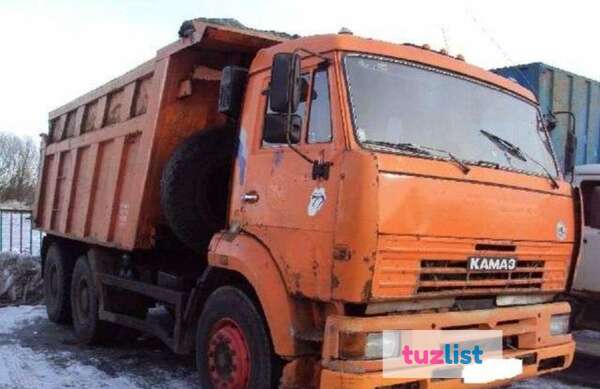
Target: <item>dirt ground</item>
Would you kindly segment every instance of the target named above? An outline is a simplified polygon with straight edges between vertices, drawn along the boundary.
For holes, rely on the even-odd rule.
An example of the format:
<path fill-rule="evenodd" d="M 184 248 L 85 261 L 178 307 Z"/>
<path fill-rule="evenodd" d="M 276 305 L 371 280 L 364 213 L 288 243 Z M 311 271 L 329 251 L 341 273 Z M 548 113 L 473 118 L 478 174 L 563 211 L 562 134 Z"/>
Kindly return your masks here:
<path fill-rule="evenodd" d="M 61 388 L 119 388 L 199 388 L 192 357 L 176 357 L 157 340 L 148 338 L 126 339 L 116 337 L 112 344 L 104 347 L 83 347 L 74 343 L 69 327 L 56 325 L 47 320 L 44 306 L 0 307 L 0 389 Z M 593 358 L 580 355 L 569 371 L 511 385 L 511 389 L 532 389 L 600 388 L 600 358 Z M 600 337 L 590 336 L 600 342 Z"/>

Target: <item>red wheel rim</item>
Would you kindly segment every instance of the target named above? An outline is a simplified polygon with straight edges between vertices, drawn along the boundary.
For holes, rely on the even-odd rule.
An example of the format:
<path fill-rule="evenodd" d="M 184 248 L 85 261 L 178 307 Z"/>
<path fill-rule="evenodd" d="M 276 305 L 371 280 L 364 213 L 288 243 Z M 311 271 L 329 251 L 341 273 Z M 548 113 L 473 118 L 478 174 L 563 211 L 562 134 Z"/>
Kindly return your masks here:
<path fill-rule="evenodd" d="M 247 343 L 243 333 L 238 325 L 233 320 L 227 319 L 221 319 L 214 325 L 209 338 L 208 347 L 208 367 L 210 378 L 215 389 L 242 389 L 247 388 L 250 374 L 250 364 L 249 351 Z"/>

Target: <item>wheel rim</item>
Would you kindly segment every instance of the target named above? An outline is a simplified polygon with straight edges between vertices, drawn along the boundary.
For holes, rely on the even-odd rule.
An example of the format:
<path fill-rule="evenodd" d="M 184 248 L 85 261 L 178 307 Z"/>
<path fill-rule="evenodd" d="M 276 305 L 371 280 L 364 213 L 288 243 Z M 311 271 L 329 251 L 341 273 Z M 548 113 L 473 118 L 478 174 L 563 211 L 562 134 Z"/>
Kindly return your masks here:
<path fill-rule="evenodd" d="M 211 382 L 216 389 L 238 389 L 247 388 L 250 374 L 250 366 L 249 349 L 244 334 L 238 325 L 233 320 L 227 319 L 222 319 L 214 325 L 209 338 L 208 347 L 208 366 Z"/>

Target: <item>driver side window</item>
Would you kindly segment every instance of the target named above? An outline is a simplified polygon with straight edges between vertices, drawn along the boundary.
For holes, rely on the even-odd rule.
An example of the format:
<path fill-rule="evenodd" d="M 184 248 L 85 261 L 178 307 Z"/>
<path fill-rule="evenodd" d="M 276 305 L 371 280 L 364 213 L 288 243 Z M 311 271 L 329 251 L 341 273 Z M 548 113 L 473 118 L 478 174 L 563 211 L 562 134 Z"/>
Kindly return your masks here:
<path fill-rule="evenodd" d="M 330 97 L 327 70 L 319 70 L 314 73 L 311 94 L 311 103 L 307 133 L 307 143 L 329 143 L 332 139 L 330 104 Z"/>
<path fill-rule="evenodd" d="M 263 127 L 263 137 L 261 147 L 265 148 L 281 146 L 282 145 L 287 144 L 287 140 L 282 137 L 279 140 L 275 141 L 268 136 L 269 131 L 276 131 L 281 129 L 281 126 L 287 125 L 287 115 L 276 113 L 271 110 L 269 97 L 267 96 L 266 110 Z M 302 130 L 305 117 L 308 93 L 309 78 L 309 74 L 304 74 L 301 76 L 303 85 L 302 96 L 296 112 L 292 114 L 292 126 L 293 126 L 291 143 L 295 144 L 299 143 L 300 134 Z"/>
<path fill-rule="evenodd" d="M 301 135 L 306 127 L 306 137 L 305 142 L 309 144 L 328 143 L 332 141 L 332 134 L 329 81 L 326 69 L 321 69 L 308 74 L 302 74 L 302 97 L 297 111 L 292 114 L 292 122 L 291 143 L 296 144 L 301 143 Z M 262 148 L 275 147 L 287 144 L 287 138 L 284 134 L 288 123 L 288 115 L 275 113 L 270 108 L 270 102 L 267 96 L 267 101 L 263 129 Z"/>

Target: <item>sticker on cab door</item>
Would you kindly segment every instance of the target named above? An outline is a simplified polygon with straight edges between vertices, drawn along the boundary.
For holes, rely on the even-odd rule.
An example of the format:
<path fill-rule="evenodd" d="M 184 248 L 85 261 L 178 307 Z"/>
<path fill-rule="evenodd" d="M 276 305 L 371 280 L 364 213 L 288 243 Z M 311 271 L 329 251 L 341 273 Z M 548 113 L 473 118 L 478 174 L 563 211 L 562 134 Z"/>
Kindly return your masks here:
<path fill-rule="evenodd" d="M 326 195 L 325 188 L 315 188 L 312 193 L 307 207 L 307 211 L 308 215 L 312 217 L 316 215 L 320 210 L 324 204 L 326 200 Z"/>
<path fill-rule="evenodd" d="M 556 227 L 556 236 L 558 240 L 562 241 L 566 239 L 567 237 L 567 228 L 565 222 L 561 221 L 558 221 Z"/>

